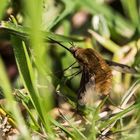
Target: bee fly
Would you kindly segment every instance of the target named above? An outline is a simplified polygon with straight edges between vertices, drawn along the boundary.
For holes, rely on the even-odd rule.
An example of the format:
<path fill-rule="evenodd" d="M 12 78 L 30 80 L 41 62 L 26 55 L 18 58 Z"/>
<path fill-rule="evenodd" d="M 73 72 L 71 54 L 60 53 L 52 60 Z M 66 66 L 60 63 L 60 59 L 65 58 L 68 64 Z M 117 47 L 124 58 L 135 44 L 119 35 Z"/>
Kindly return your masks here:
<path fill-rule="evenodd" d="M 92 105 L 94 101 L 97 96 L 107 95 L 109 94 L 111 90 L 112 78 L 112 69 L 123 72 L 124 73 L 130 73 L 135 74 L 136 72 L 137 71 L 133 68 L 126 65 L 121 64 L 107 60 L 104 60 L 100 54 L 96 51 L 94 49 L 88 48 L 73 47 L 69 48 L 66 47 L 57 41 L 51 39 L 53 42 L 58 44 L 73 54 L 80 66 L 82 71 L 82 75 L 78 92 L 78 105 L 82 106 L 87 105 Z"/>

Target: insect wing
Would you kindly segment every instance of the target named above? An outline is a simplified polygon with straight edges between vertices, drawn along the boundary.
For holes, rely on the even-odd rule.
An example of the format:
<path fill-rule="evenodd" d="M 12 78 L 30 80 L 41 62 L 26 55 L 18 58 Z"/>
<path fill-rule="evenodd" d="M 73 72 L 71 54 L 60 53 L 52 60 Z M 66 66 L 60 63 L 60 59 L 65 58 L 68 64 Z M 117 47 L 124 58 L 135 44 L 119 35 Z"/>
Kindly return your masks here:
<path fill-rule="evenodd" d="M 78 105 L 82 106 L 87 105 L 93 105 L 93 104 L 95 100 L 95 95 L 97 95 L 93 93 L 95 93 L 95 78 L 94 74 L 90 74 L 86 68 L 83 68 L 81 81 L 80 83 L 80 87 L 78 93 Z"/>
<path fill-rule="evenodd" d="M 133 68 L 129 66 L 122 64 L 111 61 L 107 60 L 105 60 L 108 65 L 113 69 L 115 70 L 123 73 L 127 73 L 136 74 L 137 71 Z"/>

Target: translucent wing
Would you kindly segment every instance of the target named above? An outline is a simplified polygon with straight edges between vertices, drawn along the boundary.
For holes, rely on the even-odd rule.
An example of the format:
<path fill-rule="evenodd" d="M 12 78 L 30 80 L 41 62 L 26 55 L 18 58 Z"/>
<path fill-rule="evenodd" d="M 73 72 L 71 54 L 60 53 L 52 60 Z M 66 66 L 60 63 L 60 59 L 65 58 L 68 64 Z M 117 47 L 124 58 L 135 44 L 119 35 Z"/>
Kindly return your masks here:
<path fill-rule="evenodd" d="M 105 60 L 108 65 L 113 69 L 117 71 L 119 71 L 123 73 L 128 73 L 135 74 L 138 72 L 135 70 L 136 69 L 129 66 L 115 62 L 107 60 Z"/>
<path fill-rule="evenodd" d="M 95 98 L 94 94 L 95 96 L 94 91 L 95 93 L 95 79 L 93 74 L 90 74 L 86 68 L 83 68 L 81 81 L 80 83 L 80 87 L 78 93 L 78 105 L 83 106 L 88 104 L 92 105 L 90 104 L 93 104 Z"/>

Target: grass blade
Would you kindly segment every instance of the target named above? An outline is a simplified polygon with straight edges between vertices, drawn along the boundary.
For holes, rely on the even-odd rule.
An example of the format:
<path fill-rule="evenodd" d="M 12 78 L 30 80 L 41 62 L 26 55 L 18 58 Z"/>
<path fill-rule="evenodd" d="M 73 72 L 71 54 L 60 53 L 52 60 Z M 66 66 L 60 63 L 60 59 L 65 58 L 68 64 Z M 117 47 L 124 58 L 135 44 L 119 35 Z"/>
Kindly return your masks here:
<path fill-rule="evenodd" d="M 13 115 L 15 119 L 16 117 L 16 120 L 15 120 L 17 124 L 17 126 L 21 133 L 21 137 L 25 140 L 28 139 L 30 140 L 29 132 L 26 126 L 22 116 L 20 112 L 19 108 L 16 102 L 13 97 L 12 92 L 12 91 L 7 75 L 6 75 L 4 67 L 1 58 L 0 60 L 0 68 L 1 66 L 0 75 L 0 85 L 2 89 L 7 100 L 7 104 L 6 104 L 8 111 L 10 111 Z"/>

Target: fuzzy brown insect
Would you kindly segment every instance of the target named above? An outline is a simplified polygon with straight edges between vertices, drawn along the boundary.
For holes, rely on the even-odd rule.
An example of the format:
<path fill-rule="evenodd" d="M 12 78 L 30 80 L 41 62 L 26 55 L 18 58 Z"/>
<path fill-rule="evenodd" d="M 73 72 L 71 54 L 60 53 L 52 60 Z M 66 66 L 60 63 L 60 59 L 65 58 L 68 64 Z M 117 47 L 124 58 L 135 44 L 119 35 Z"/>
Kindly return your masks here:
<path fill-rule="evenodd" d="M 78 105 L 82 106 L 85 105 L 92 105 L 94 101 L 97 96 L 107 95 L 110 93 L 112 85 L 112 72 L 111 68 L 123 72 L 132 73 L 136 73 L 136 70 L 126 65 L 121 64 L 107 60 L 104 60 L 100 54 L 96 51 L 95 50 L 90 48 L 86 48 L 74 47 L 68 48 L 56 41 L 53 41 L 69 51 L 70 52 L 71 52 L 76 59 L 80 66 L 82 71 L 82 75 L 78 92 Z"/>

